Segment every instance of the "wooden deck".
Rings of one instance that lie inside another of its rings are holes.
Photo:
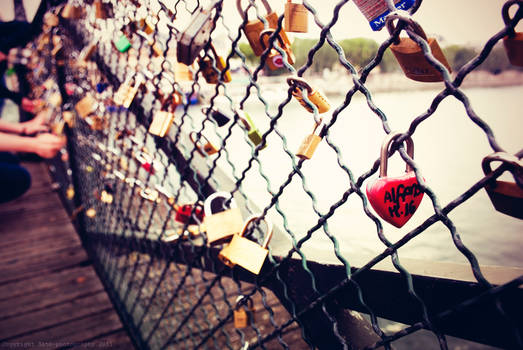
[[[100,282],[56,193],[53,193],[50,186],[51,180],[42,163],[28,163],[26,165],[32,175],[33,183],[31,188],[23,197],[0,206],[0,348],[85,348],[132,349],[133,346]]]

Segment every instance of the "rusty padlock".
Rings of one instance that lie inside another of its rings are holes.
[[[305,101],[303,97],[303,93],[302,89],[307,89],[307,97],[313,105],[314,104],[317,108],[319,114],[324,113],[330,110],[331,106],[326,98],[322,93],[317,90],[313,89],[303,78],[293,77],[288,77],[287,82],[293,89],[291,92],[292,94],[305,109],[311,113],[313,113],[313,108]]]
[[[424,55],[422,48],[411,38],[399,37],[390,47],[391,50],[405,74],[409,78],[416,81],[425,82],[438,82],[443,81],[443,75],[433,66],[429,62]],[[421,26],[411,18],[397,13],[391,13],[387,18],[387,28],[390,34],[395,31],[394,20],[397,19],[406,23],[406,27],[427,41],[431,52],[435,59],[438,60],[451,74],[451,69],[436,39],[434,38],[427,38]]]
[[[369,22],[372,30],[377,31],[382,29],[386,22],[386,16],[391,12],[387,4],[387,0],[355,0],[353,1],[358,8],[363,14]],[[415,0],[394,0],[394,5],[397,10],[403,10],[405,11],[411,8],[415,4]]]
[[[264,50],[260,43],[260,34],[266,28],[261,20],[256,19],[254,20],[249,20],[243,29],[250,45],[253,51],[256,56],[260,56]],[[261,0],[266,10],[267,14],[264,19],[268,22],[268,28],[276,29],[278,22],[278,15],[274,12],[272,10],[267,0]],[[247,18],[247,12],[242,9],[241,4],[241,0],[237,0],[237,8],[244,22]],[[284,30],[282,29],[279,34],[282,40],[290,48],[291,44]]]
[[[229,240],[233,235],[238,233],[242,230],[243,224],[243,219],[240,211],[230,193],[226,192],[215,192],[208,197],[204,203],[204,213],[203,226],[202,230],[206,230],[208,244],[210,245],[223,243]],[[224,207],[228,200],[229,202],[228,207]]]
[[[83,98],[75,105],[75,109],[81,118],[85,118],[92,113],[96,111],[97,107],[97,103],[95,98],[92,95],[88,94]]]
[[[178,39],[177,52],[177,60],[187,65],[191,65],[199,55],[200,52],[210,39],[211,33],[214,25],[213,18],[213,10],[216,5],[217,4],[213,1],[211,5],[207,8],[200,7],[193,16],[189,25],[180,35]]]
[[[284,22],[285,30],[288,32],[304,33],[308,32],[308,12],[305,6],[301,3],[293,3],[292,0],[288,0],[285,4],[284,18]]]
[[[200,133],[200,139],[196,138],[198,137],[197,132],[193,131],[189,133],[189,135],[190,139],[194,145],[198,153],[203,156],[210,155],[214,154],[218,152],[218,148],[212,143],[207,139],[207,137]],[[200,140],[201,139],[205,140],[204,141],[203,145],[200,141]]]
[[[273,230],[272,223],[265,218],[262,220],[266,222],[267,228],[267,232],[261,246],[253,241],[243,237],[249,226],[252,222],[262,218],[260,215],[253,215],[247,219],[243,228],[240,234],[234,234],[230,244],[228,245],[220,251],[218,257],[224,264],[232,268],[236,265],[239,265],[254,274],[258,275],[263,265],[268,254],[268,250],[267,248],[273,234]]]
[[[235,113],[237,114],[239,119],[243,124],[247,130],[247,135],[248,137],[255,146],[257,146],[263,141],[262,136],[260,132],[255,125],[253,121],[247,112],[244,111],[236,108]],[[261,149],[265,148],[267,145],[265,144]]]
[[[493,179],[492,181],[485,185],[485,189],[496,210],[503,213],[523,220],[523,162],[515,156],[502,152],[497,152],[485,157],[482,162],[483,170],[486,176],[492,172],[491,166],[491,162],[496,161],[500,161],[504,164],[509,164],[508,170],[512,173],[516,182],[510,182],[497,180]]]
[[[217,53],[213,44],[210,44],[211,54],[212,52],[212,57],[204,56],[199,59],[198,63],[200,67],[201,72],[207,83],[212,84],[216,84],[220,81],[225,82],[231,82],[231,75],[229,69],[225,70],[226,66],[225,60],[220,56]],[[215,64],[216,68],[213,68]]]
[[[509,27],[508,35],[503,38],[504,47],[510,62],[512,65],[522,67],[523,65],[523,32],[515,32],[514,27]],[[502,9],[502,14],[505,25],[509,26],[510,22],[517,17],[517,23],[522,18],[523,14],[523,1],[519,0],[512,0],[505,3]],[[516,4],[519,6],[514,18],[510,18],[509,11],[510,7]]]
[[[246,305],[240,305],[240,303],[244,297],[239,295],[236,300],[234,309],[233,311],[234,327],[238,329],[242,329],[247,327],[251,325],[255,322],[254,317],[254,304],[251,298],[247,298]]]
[[[276,70],[284,67],[284,62],[283,57],[278,50],[273,47],[270,51],[268,56],[266,60],[267,67],[271,70]],[[284,50],[287,56],[287,62],[291,65],[295,63],[295,58],[290,46],[286,45],[279,35],[278,35],[277,39],[282,50]],[[267,49],[268,37],[274,33],[274,29],[265,29],[260,34],[260,44],[263,50]]]
[[[302,142],[296,153],[296,156],[301,159],[311,159],[316,149],[320,143],[325,133],[325,128],[326,126],[322,119],[320,119],[320,122],[315,124],[312,134],[309,134]]]

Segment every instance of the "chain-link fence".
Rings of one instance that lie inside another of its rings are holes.
[[[521,269],[481,267],[473,250],[465,244],[450,214],[486,187],[499,210],[521,219],[521,155],[506,154],[487,123],[476,112],[461,87],[465,78],[487,59],[496,43],[520,38],[513,30],[522,16],[521,1],[508,2],[506,25],[485,41],[481,52],[451,76],[445,59],[415,20],[421,1],[394,2],[405,11],[396,11],[392,0],[383,1],[383,8],[354,1],[375,26],[387,24],[391,32],[369,63],[357,70],[331,33],[348,1],[330,4],[333,16],[324,25],[310,3],[287,5],[288,17],[265,13],[263,1],[239,1],[242,23],[238,26],[226,18],[227,1],[73,1],[50,8],[44,32],[35,43],[41,58],[32,75],[35,95],[46,97],[57,131],[64,123],[69,147],[50,166],[65,202],[104,283],[137,347],[158,349],[203,348],[229,349],[448,348],[457,337],[504,348],[521,348]],[[459,193],[441,202],[412,150],[421,128],[429,124],[440,104],[451,99],[461,103],[460,115],[452,116],[474,122],[466,128],[480,131],[493,156],[485,160],[485,175],[459,189]],[[442,81],[422,114],[409,109],[406,93],[401,107],[409,119],[400,133],[392,132],[392,124],[366,84],[390,46],[408,77],[420,81]],[[342,70],[352,80],[333,105],[315,88],[311,67],[322,46],[334,48]],[[399,249],[410,245],[439,225],[443,244],[434,243],[435,249],[455,251],[466,265],[399,258]],[[291,44],[283,27],[292,13],[298,22],[285,24],[285,28],[303,31],[308,15],[320,32],[303,65],[295,67]],[[356,166],[343,134],[348,126],[378,142],[361,146],[362,166]],[[393,161],[409,167],[397,177],[387,175],[387,159],[398,150],[401,157]],[[363,95],[358,112],[366,108],[373,125],[346,115]],[[508,169],[518,183],[494,181]],[[239,47],[248,38],[256,64]],[[378,243],[371,249],[357,245],[370,237]],[[286,72],[268,79],[265,75],[272,68]],[[509,225],[521,229],[519,220],[506,216]],[[499,227],[495,240],[503,241],[503,227]],[[492,170],[489,162],[501,161],[502,165]],[[357,230],[359,236],[343,236]]]

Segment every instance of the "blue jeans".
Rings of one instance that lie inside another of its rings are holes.
[[[17,198],[24,194],[31,186],[31,177],[28,171],[24,167],[20,166],[18,157],[8,152],[0,152],[0,203],[4,203]]]

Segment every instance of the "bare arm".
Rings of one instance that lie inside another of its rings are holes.
[[[56,136],[51,134],[40,134],[35,137],[27,137],[6,133],[0,132],[0,151],[26,152],[35,153],[40,156],[46,158],[53,158],[59,150],[65,145],[65,138]]]

